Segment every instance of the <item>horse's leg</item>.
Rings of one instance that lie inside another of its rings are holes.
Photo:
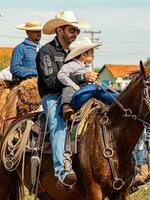
[[[20,185],[19,187],[20,183],[19,185],[19,180],[20,179],[16,180],[16,182],[13,186],[13,188],[11,194],[9,196],[9,200],[19,200],[21,198],[20,195],[19,190],[20,192]]]
[[[93,182],[89,185],[90,186],[86,185],[87,190],[86,194],[87,193],[86,197],[87,195],[87,200],[102,200],[103,198],[102,191],[100,187],[97,183]]]
[[[129,192],[127,191],[121,191],[120,193],[115,195],[111,198],[109,199],[112,200],[130,200]]]
[[[58,180],[54,175],[54,173],[50,158],[50,155],[43,155],[41,170],[40,183],[42,187],[42,189],[46,191],[50,198],[56,200],[79,200],[79,198],[75,196],[75,194],[71,191],[64,191],[64,189],[63,185],[60,184]],[[24,180],[25,186],[29,189],[31,189],[31,176],[30,178],[31,173],[30,156],[29,154],[26,154],[25,169],[25,175]],[[47,199],[42,196],[41,198],[42,192],[41,194],[39,193],[38,196],[40,200]],[[18,167],[18,172],[20,175],[21,177],[21,168]],[[39,190],[37,191],[38,193],[39,191]]]
[[[47,193],[52,199],[57,200],[80,200],[76,197],[73,197],[76,195],[70,191],[65,191],[64,186],[60,184],[60,182],[56,179],[51,171],[50,171],[45,175],[47,176],[43,176],[40,180],[42,186],[43,186]]]
[[[13,200],[17,200],[17,198],[13,199],[15,198],[11,196],[11,198],[9,198],[11,194],[11,193],[14,189],[15,186],[17,182],[17,177],[15,172],[10,172],[6,171],[2,165],[0,165],[0,200],[9,200],[7,199]]]

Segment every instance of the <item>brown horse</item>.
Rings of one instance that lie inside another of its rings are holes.
[[[73,159],[73,167],[77,175],[78,180],[76,186],[77,190],[63,191],[63,189],[59,186],[58,181],[53,174],[52,160],[49,155],[44,155],[42,160],[40,181],[47,194],[54,200],[77,200],[81,199],[92,200],[101,200],[107,197],[111,200],[129,200],[128,188],[132,180],[134,173],[134,158],[133,160],[132,152],[143,131],[143,124],[149,125],[150,121],[150,105],[149,107],[150,99],[148,91],[147,93],[148,85],[148,79],[145,75],[143,66],[141,62],[141,74],[131,82],[127,88],[119,96],[118,101],[114,101],[111,107],[107,110],[105,106],[102,108],[96,109],[89,115],[88,120],[87,129],[78,141],[78,152]],[[30,155],[27,153],[25,164],[25,185],[30,189]],[[18,173],[20,170],[18,167]]]

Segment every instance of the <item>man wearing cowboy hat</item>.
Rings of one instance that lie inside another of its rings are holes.
[[[37,21],[29,21],[24,24],[17,25],[16,28],[27,31],[26,32],[27,36],[23,42],[15,47],[13,51],[11,61],[10,70],[12,74],[14,82],[15,81],[20,81],[25,79],[29,77],[32,77],[37,76],[36,61],[35,61],[37,53],[37,52],[39,49],[39,42],[41,38],[42,25]]]
[[[56,37],[50,42],[41,48],[37,55],[37,62],[38,78],[39,92],[42,98],[42,103],[44,111],[48,120],[48,127],[50,131],[50,138],[52,150],[54,171],[55,172],[55,176],[59,178],[62,183],[67,186],[73,185],[76,181],[76,176],[72,168],[66,170],[64,166],[64,148],[65,144],[66,132],[65,127],[66,127],[61,110],[60,99],[61,94],[64,86],[57,78],[58,71],[60,70],[69,51],[69,45],[76,39],[80,32],[80,28],[89,28],[89,25],[85,22],[81,21],[77,21],[75,14],[71,11],[64,11],[57,13],[54,19],[50,20],[44,25],[43,29],[43,33],[50,35],[55,33]],[[97,73],[93,72],[88,72],[81,76],[79,74],[73,78],[77,80],[82,82],[85,78],[86,81],[94,81],[97,77]],[[71,160],[67,160],[69,161],[71,165]]]

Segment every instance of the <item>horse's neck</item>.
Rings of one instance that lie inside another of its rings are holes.
[[[134,120],[129,117],[130,118],[126,118],[122,115],[124,114],[120,107],[114,103],[110,109],[109,114],[110,118],[112,122],[112,131],[115,139],[116,145],[118,151],[122,151],[122,154],[125,156],[131,155],[131,153],[133,149],[138,141],[142,133],[143,129],[143,125],[137,121]],[[139,114],[140,107],[142,102],[143,90],[143,84],[142,79],[138,80],[132,85],[127,88],[125,92],[120,96],[119,100],[126,109],[131,109],[133,112],[133,114]]]

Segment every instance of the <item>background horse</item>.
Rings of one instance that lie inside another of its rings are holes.
[[[52,164],[52,160],[49,155],[43,155],[41,170],[40,182],[50,197],[55,200],[77,200],[81,199],[92,200],[101,200],[107,197],[111,200],[129,200],[128,188],[132,180],[134,173],[134,160],[132,156],[132,152],[142,133],[143,129],[143,124],[145,123],[149,124],[150,120],[150,108],[149,104],[150,100],[149,95],[146,91],[147,87],[147,81],[145,76],[143,67],[141,62],[142,74],[131,82],[124,92],[121,93],[117,102],[116,100],[108,110],[103,106],[92,111],[88,118],[87,129],[78,141],[78,152],[73,159],[73,167],[77,175],[78,180],[76,186],[78,189],[79,193],[74,190],[64,192],[59,185],[57,180],[54,175]],[[25,185],[30,189],[30,156],[27,152],[25,163]],[[17,172],[21,171],[19,167]]]

